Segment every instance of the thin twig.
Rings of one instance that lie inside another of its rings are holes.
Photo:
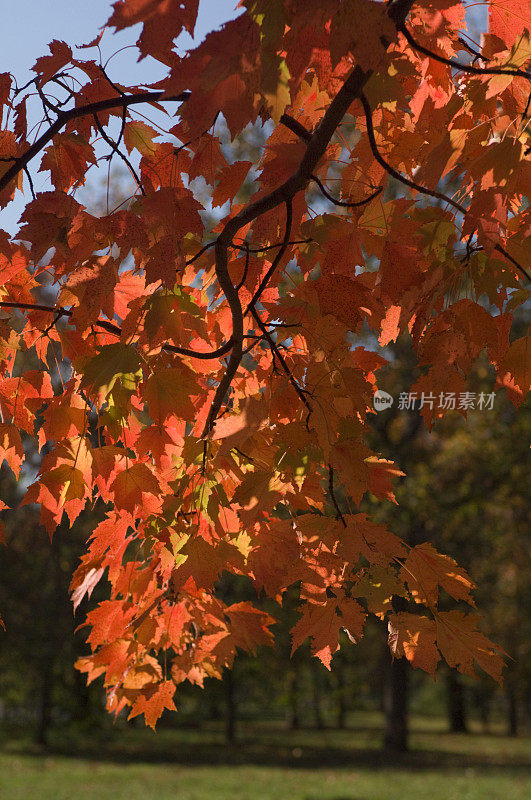
[[[254,308],[259,300],[269,281],[275,271],[286,251],[289,245],[293,219],[292,198],[287,198],[285,202],[286,208],[286,214],[285,233],[283,241],[279,250],[269,268],[263,277],[259,285],[246,309],[246,313]]]
[[[426,48],[415,40],[410,32],[406,27],[405,22],[397,26],[398,30],[402,33],[412,48],[443,64],[464,72],[477,75],[507,75],[521,77],[531,80],[531,75],[524,70],[499,67],[495,67],[479,68],[472,65],[463,64],[452,59],[448,59],[433,52]]]
[[[226,343],[214,351],[207,352],[197,351],[186,348],[168,344],[162,344],[161,349],[166,352],[183,355],[201,360],[207,360],[220,358],[230,351],[232,347],[232,339],[229,339]],[[71,317],[74,311],[60,307],[56,307],[35,303],[35,304],[11,301],[0,301],[0,308],[11,308],[24,310],[49,312],[58,315],[58,319],[64,316]],[[114,335],[121,336],[122,330],[119,326],[109,321],[103,320],[97,320],[93,324]]]
[[[191,94],[188,90],[177,95],[164,97],[165,91],[159,91],[155,92],[147,91],[123,97],[109,98],[84,105],[60,113],[57,118],[50,126],[13,164],[0,179],[0,192],[4,189],[54,137],[68,122],[81,117],[96,114],[101,111],[117,108],[121,108],[145,102],[169,101],[182,102],[188,100]]]
[[[139,176],[130,161],[119,148],[118,143],[113,140],[105,131],[102,126],[96,113],[94,113],[93,116],[97,129],[104,140],[111,148],[112,152],[109,158],[109,162],[115,153],[123,160],[131,173],[136,183],[139,190],[143,196],[145,196],[145,192]]]
[[[263,334],[263,338],[267,341],[273,353],[278,359],[287,376],[290,383],[310,413],[312,412],[312,407],[307,398],[305,392],[301,387],[293,375],[285,359],[259,315],[256,309],[252,308],[251,313]]]
[[[366,121],[367,131],[370,147],[374,157],[383,168],[398,181],[420,193],[431,196],[442,201],[450,204],[460,212],[466,214],[465,208],[451,198],[444,194],[427,188],[411,180],[400,173],[383,158],[378,149],[375,138],[372,117],[372,111],[365,94],[361,91],[359,97],[364,110]]]
[[[344,527],[346,528],[347,524],[341,511],[338,504],[337,499],[335,495],[333,478],[334,470],[331,464],[328,464],[329,480],[328,485],[329,493],[337,513],[337,519],[340,519]]]
[[[316,175],[312,175],[311,178],[318,186],[325,197],[336,206],[347,207],[360,207],[370,202],[383,191],[382,187],[377,188],[372,194],[360,201],[352,202],[354,201],[342,201],[338,200],[331,195],[321,181]]]

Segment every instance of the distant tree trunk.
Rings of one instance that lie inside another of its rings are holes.
[[[57,636],[57,621],[60,617],[62,601],[62,581],[60,559],[60,543],[61,529],[58,528],[52,540],[49,551],[51,582],[48,591],[44,590],[42,598],[42,607],[46,621],[46,630],[40,669],[40,687],[38,707],[38,719],[35,739],[38,744],[46,746],[48,742],[48,735],[52,720],[53,693],[54,683],[54,672],[57,656],[58,645]]]
[[[516,693],[513,686],[509,683],[507,683],[505,694],[506,694],[507,710],[507,736],[518,736],[518,713]]]
[[[225,735],[227,743],[234,743],[236,736],[236,707],[235,688],[234,675],[232,670],[226,668],[223,681],[225,690]]]
[[[467,733],[467,728],[466,712],[465,703],[464,688],[460,678],[455,672],[451,671],[447,673],[446,680],[447,708],[450,733]]]
[[[292,667],[288,670],[287,677],[288,708],[287,719],[288,727],[292,730],[298,730],[300,726],[299,697],[299,680],[300,676],[297,662],[294,662]]]
[[[320,730],[324,729],[325,726],[322,713],[322,696],[318,670],[320,670],[316,660],[312,658],[311,664],[312,686],[312,704],[316,728]]]
[[[408,722],[409,664],[405,658],[393,660],[388,655],[388,667],[384,690],[385,729],[384,736],[384,745],[386,749],[395,752],[406,752],[408,745]]]
[[[53,678],[53,663],[48,662],[44,666],[41,672],[41,676],[40,693],[38,711],[38,722],[36,734],[36,742],[42,746],[46,746],[48,742],[48,735],[52,719],[52,700]]]
[[[482,728],[484,733],[488,733],[490,728],[490,722],[491,700],[490,695],[485,691],[481,691],[478,697],[477,702]]]
[[[344,662],[340,657],[337,660],[336,672],[337,684],[337,711],[336,724],[338,729],[345,729],[348,710],[348,683],[346,677],[346,666]]]

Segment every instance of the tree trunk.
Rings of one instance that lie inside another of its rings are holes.
[[[518,714],[516,693],[513,686],[508,683],[506,687],[507,717],[507,736],[518,736]]]
[[[348,709],[348,682],[346,676],[346,666],[344,662],[341,658],[338,658],[336,667],[337,689],[337,711],[336,724],[337,728],[342,730],[346,728],[346,724]]]
[[[48,733],[51,725],[52,717],[52,699],[53,677],[53,663],[48,662],[44,667],[41,673],[40,695],[39,699],[38,716],[38,722],[35,740],[39,745],[46,746],[48,742]]]
[[[312,659],[311,665],[312,685],[312,703],[316,729],[323,730],[325,726],[322,713],[322,700],[321,689],[318,670],[320,668],[315,659]]]
[[[467,733],[467,728],[466,712],[465,701],[464,688],[460,678],[455,672],[452,671],[447,674],[446,680],[447,708],[450,733]]]
[[[406,752],[408,745],[408,714],[409,664],[405,658],[393,660],[388,657],[388,667],[384,690],[385,729],[384,736],[384,745],[386,749],[395,752]]]
[[[488,733],[490,729],[490,720],[491,700],[489,694],[483,690],[479,695],[477,701],[480,719],[482,724],[482,729],[484,733]]]
[[[226,669],[224,674],[225,702],[225,737],[227,743],[234,743],[236,736],[236,707],[235,688],[234,675],[232,670]]]
[[[57,621],[60,617],[60,612],[62,601],[62,587],[60,557],[60,543],[61,529],[58,528],[50,544],[49,559],[49,568],[52,580],[48,590],[44,592],[42,599],[43,606],[46,616],[46,630],[40,670],[41,678],[37,728],[35,738],[37,743],[45,747],[48,742],[48,735],[52,720],[54,673],[57,656]]]
[[[287,676],[288,710],[287,713],[287,721],[288,727],[292,730],[298,730],[300,726],[299,697],[299,670],[296,661],[288,671]]]

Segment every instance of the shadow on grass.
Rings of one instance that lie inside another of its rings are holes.
[[[39,758],[54,756],[117,764],[143,763],[182,766],[252,766],[314,770],[324,768],[385,768],[413,771],[434,770],[444,771],[453,768],[476,769],[482,772],[493,770],[508,770],[517,775],[531,774],[531,763],[515,755],[502,759],[495,749],[492,753],[466,753],[466,741],[454,743],[454,749],[417,749],[407,753],[393,754],[376,748],[352,746],[355,735],[343,734],[340,743],[328,742],[325,734],[305,742],[284,731],[271,731],[265,736],[259,732],[249,732],[238,742],[228,745],[222,742],[220,735],[208,731],[167,729],[148,739],[143,731],[129,730],[113,733],[110,739],[98,735],[57,739],[45,749],[13,742],[3,749],[5,754]],[[362,798],[346,797],[329,800],[363,800]]]

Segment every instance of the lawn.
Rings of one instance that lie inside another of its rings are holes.
[[[366,800],[482,800],[527,800],[531,795],[531,739],[522,737],[514,740],[498,735],[451,735],[444,733],[444,723],[432,720],[413,720],[410,754],[392,758],[380,752],[378,720],[361,716],[349,731],[303,731],[293,733],[265,726],[244,727],[240,733],[241,741],[227,748],[216,729],[203,731],[162,729],[155,735],[143,730],[129,728],[104,739],[57,738],[46,753],[18,740],[3,738],[0,753],[0,800],[184,800]]]

